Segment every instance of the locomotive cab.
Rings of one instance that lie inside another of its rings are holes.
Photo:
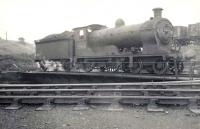
[[[92,48],[91,50],[88,44],[88,40],[89,36],[90,33],[95,31],[98,30],[106,28],[106,26],[101,25],[97,24],[93,24],[91,25],[82,27],[74,28],[73,30],[75,45],[75,55],[78,56],[88,56],[93,54],[96,53],[92,51]]]

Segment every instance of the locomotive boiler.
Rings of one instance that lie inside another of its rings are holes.
[[[97,46],[104,46],[113,45],[119,48],[124,48],[139,47],[137,46],[143,47],[143,54],[159,54],[163,53],[164,54],[168,54],[170,53],[169,49],[169,44],[173,34],[173,27],[169,20],[165,19],[161,17],[161,8],[157,8],[155,9],[154,10],[154,18],[152,18],[148,21],[142,24],[125,26],[115,27],[117,28],[106,29],[95,31],[89,35],[88,36],[88,45],[96,47]],[[158,51],[153,51],[153,50],[157,50]]]
[[[42,60],[49,60],[58,61],[62,63],[66,70],[79,70],[81,69],[87,72],[92,72],[95,68],[102,72],[126,72],[139,73],[145,71],[150,73],[161,74],[168,72],[174,73],[174,71],[182,72],[183,68],[183,64],[180,58],[176,54],[172,53],[170,46],[171,46],[173,34],[173,27],[171,23],[168,19],[162,17],[162,9],[160,8],[153,9],[154,13],[154,17],[152,17],[147,21],[141,24],[133,25],[125,25],[122,19],[117,19],[115,28],[108,28],[105,26],[97,24],[93,24],[88,26],[74,28],[72,32],[67,31],[60,34],[56,34],[48,36],[40,40],[35,41],[36,47],[36,59],[41,65]]]

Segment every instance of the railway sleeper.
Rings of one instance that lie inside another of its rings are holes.
[[[138,97],[132,98],[134,97],[127,98],[123,98],[123,95],[121,99],[119,96],[116,96],[116,99],[115,97],[111,98],[110,97],[108,98],[99,97],[95,98],[85,97],[81,98],[45,98],[47,99],[41,98],[42,99],[37,98],[34,99],[39,101],[36,102],[43,103],[43,105],[35,110],[39,111],[43,111],[50,110],[56,105],[52,105],[52,103],[56,104],[57,103],[62,103],[64,102],[68,104],[76,104],[76,106],[72,109],[75,110],[87,110],[89,109],[89,105],[94,105],[100,103],[98,104],[103,104],[102,102],[104,101],[104,104],[109,104],[111,105],[105,110],[114,111],[122,111],[123,109],[122,105],[128,104],[139,105],[147,105],[147,111],[152,112],[164,112],[164,109],[158,106],[165,104],[164,105],[168,104],[173,105],[188,105],[189,110],[194,113],[199,114],[200,114],[199,98],[195,99],[195,97],[184,98],[184,97],[179,98],[173,97],[175,99],[163,99],[158,97],[136,98]],[[21,108],[22,107],[19,103],[26,103],[26,102],[30,103],[30,100],[31,100],[31,104],[36,103],[35,101],[29,98],[24,99],[20,98],[15,98],[11,100],[13,101],[12,102],[8,99],[11,103],[10,106],[9,106],[4,109],[12,110],[16,110]],[[25,101],[25,100],[29,100],[29,101]]]
[[[52,99],[47,98],[44,102],[43,105],[37,108],[36,107],[36,111],[48,111],[50,110],[55,106],[51,104],[52,100]]]
[[[190,99],[189,102],[190,102],[189,106],[189,110],[194,113],[196,114],[200,114],[200,106],[196,103],[198,103],[196,99]]]
[[[14,98],[12,102],[9,106],[4,109],[9,110],[17,110],[21,108],[22,107],[19,103],[19,99],[18,98]]]
[[[120,103],[120,99],[114,99],[111,103],[107,109],[104,110],[113,111],[123,111],[122,103],[121,105]]]
[[[164,112],[164,109],[160,107],[156,104],[157,99],[150,99],[148,104],[147,107],[147,111],[152,112]]]
[[[84,110],[88,110],[89,108],[88,104],[86,103],[88,103],[88,99],[82,98],[84,99],[80,99],[77,104],[73,109],[75,111]]]
[[[122,105],[120,104],[121,100],[120,98],[116,98],[112,100],[110,106],[105,110],[112,111],[122,111],[123,109]],[[122,96],[122,92],[114,92],[114,96]],[[118,85],[114,88],[117,89],[121,89],[122,88],[121,85]]]

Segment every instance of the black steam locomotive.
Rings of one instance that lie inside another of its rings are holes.
[[[50,35],[40,40],[35,41],[36,47],[36,60],[41,66],[45,70],[47,69],[45,65],[45,60],[56,62],[60,62],[65,69],[65,71],[83,70],[86,72],[90,72],[96,70],[103,72],[130,72],[136,74],[145,71],[149,73],[162,74],[169,72],[169,73],[182,72],[184,67],[182,62],[181,57],[171,51],[171,47],[173,35],[173,27],[171,23],[168,19],[162,18],[162,8],[154,8],[154,16],[147,21],[141,24],[136,25],[132,25],[126,26],[122,19],[118,19],[115,24],[115,28],[108,28],[105,26],[97,24],[94,24],[87,26],[76,28],[74,28],[72,32],[66,31],[60,34],[56,34]]]

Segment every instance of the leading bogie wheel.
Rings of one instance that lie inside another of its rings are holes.
[[[146,70],[149,74],[154,74],[153,66],[151,65],[147,67]]]
[[[183,72],[184,68],[184,63],[181,61],[177,61],[177,63],[176,67],[174,61],[172,64],[171,62],[171,66],[170,71],[174,74],[176,74],[176,69],[177,67],[177,74],[179,74]]]

